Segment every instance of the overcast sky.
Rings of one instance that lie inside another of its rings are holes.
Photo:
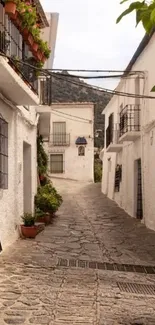
[[[120,0],[42,0],[42,4],[45,10],[49,12],[59,12],[59,22],[55,56],[54,68],[67,69],[114,69],[121,70],[125,68],[135,51],[144,34],[144,31],[142,27],[135,28],[135,16],[133,15],[124,19],[120,24],[116,25],[115,21],[117,17],[126,6],[119,5]],[[101,80],[99,84],[108,87],[109,83]],[[110,85],[115,84],[114,80]]]

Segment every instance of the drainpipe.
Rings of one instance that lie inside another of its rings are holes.
[[[141,164],[142,182],[142,196],[143,202],[142,200],[143,210],[143,217],[142,221],[145,225],[146,224],[145,211],[145,161],[144,144],[144,132],[143,127],[145,124],[145,114],[144,112],[148,111],[147,114],[149,117],[149,100],[144,98],[143,100],[142,98],[141,116],[141,156],[142,156],[141,160]],[[143,96],[144,95],[148,95],[148,73],[146,70],[144,73]]]

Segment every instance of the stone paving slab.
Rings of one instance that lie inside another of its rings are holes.
[[[18,325],[89,325],[155,325],[155,295],[149,295],[121,292],[116,282],[135,283],[149,285],[155,285],[155,275],[151,274],[119,271],[89,268],[83,268],[81,264],[86,263],[93,266],[96,261],[100,263],[111,263],[151,266],[155,266],[155,233],[147,229],[136,220],[129,217],[113,203],[101,194],[99,185],[56,180],[55,184],[64,196],[64,202],[53,223],[33,240],[19,240],[13,245],[0,255],[0,325],[14,324]],[[81,268],[71,264],[57,266],[60,258],[80,261]]]

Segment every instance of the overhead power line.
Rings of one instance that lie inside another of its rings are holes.
[[[98,91],[110,94],[115,95],[126,97],[136,98],[151,99],[155,99],[155,97],[154,96],[150,96],[135,94],[131,93],[123,92],[118,91],[100,87],[93,85],[89,85],[85,83],[84,82],[82,86],[81,83],[77,83],[77,82],[66,79],[69,77],[70,79],[70,75],[65,75],[65,82],[66,81],[72,83],[73,83],[76,85],[87,88],[92,89],[92,88],[98,90]],[[64,80],[60,77],[60,73],[59,76],[59,77],[55,74],[50,71],[60,71],[60,69],[41,69],[30,64],[24,61],[18,60],[12,60],[14,59],[4,54],[0,54],[2,56],[7,58],[13,62],[15,61],[21,64],[28,66],[37,71],[41,71],[42,75],[49,76],[49,77],[54,76],[52,77],[58,78]],[[67,70],[69,71],[79,71],[83,72],[86,71],[107,72],[123,72],[123,71],[115,70],[74,70]],[[142,73],[142,71],[133,71],[137,73]],[[125,75],[126,73],[127,75],[128,71],[124,71]],[[64,71],[66,71],[65,69]],[[130,70],[129,72],[131,72]]]
[[[65,116],[66,119],[71,120],[77,122],[79,122],[79,120],[74,118],[74,115],[72,119],[71,116],[72,116],[71,114],[69,118],[69,116]],[[57,116],[62,117],[62,116],[61,112],[58,113],[53,110],[51,110],[51,114],[53,114]],[[90,120],[89,122],[87,121],[82,120],[80,121],[81,123],[90,124]]]
[[[64,80],[64,77],[61,77],[61,75],[53,74],[51,75],[56,78],[65,81],[72,84],[77,85],[81,87],[85,87],[85,88],[98,90],[98,91],[110,94],[115,95],[126,97],[135,98],[142,98],[151,99],[155,99],[155,97],[151,96],[148,96],[136,94],[124,92],[116,91],[118,90],[113,90],[92,85],[92,86],[85,83],[81,84],[82,83],[74,81],[67,79],[71,77],[70,76],[66,76]]]
[[[52,108],[52,113],[54,111],[55,112],[62,113],[60,114],[64,115],[76,118],[81,120],[86,121],[90,123],[91,123],[91,120],[80,117],[70,114],[62,112],[57,111],[59,110],[53,109]],[[61,103],[60,102],[60,104],[61,104]]]

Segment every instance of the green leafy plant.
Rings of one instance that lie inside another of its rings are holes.
[[[41,32],[37,25],[36,25],[32,26],[32,28],[30,30],[33,36],[34,40],[34,41],[38,43],[40,39],[40,34]]]
[[[118,17],[116,22],[119,23],[123,17],[129,14],[134,11],[136,12],[136,27],[141,21],[143,25],[143,26],[147,33],[150,33],[155,26],[155,0],[149,1],[145,1],[145,0],[143,1],[136,1],[132,2],[126,10],[122,12],[122,14]],[[122,4],[130,0],[124,0],[119,4]]]
[[[43,139],[41,135],[38,135],[37,140],[37,156],[38,170],[39,176],[44,175],[46,175],[48,167],[48,157],[43,147]]]
[[[24,223],[25,228],[26,227],[29,227],[34,226],[35,222],[35,216],[33,214],[29,213],[24,213],[23,217],[22,215],[22,219]]]
[[[51,50],[50,50],[47,42],[44,42],[41,38],[38,43],[39,44],[39,48],[44,54],[46,58],[49,58],[50,56]]]
[[[46,193],[44,194],[48,194],[55,198],[57,201],[58,207],[62,204],[63,200],[61,195],[59,194],[58,193],[56,189],[54,188],[52,184],[48,182],[45,186],[40,186],[38,189],[38,193],[42,194]]]
[[[22,20],[22,24],[23,28],[27,27],[29,31],[30,29],[32,29],[30,28],[36,24],[37,17],[36,8],[32,6],[29,2],[25,2],[19,1],[19,3],[17,5],[17,10],[21,16]]]
[[[37,187],[39,188],[35,197],[35,205],[37,210],[38,208],[38,211],[41,211],[45,213],[52,213],[56,212],[62,203],[62,199],[61,195],[58,194],[56,190],[52,185],[53,184],[49,184],[49,183],[44,186]]]
[[[94,179],[95,183],[100,182],[101,182],[102,178],[102,165],[100,161],[96,160],[95,159],[94,166]]]
[[[46,213],[53,213],[57,211],[58,207],[58,202],[56,198],[51,195],[47,193],[38,193],[35,197],[35,203],[36,207],[40,209],[42,211]]]
[[[45,213],[41,210],[38,208],[36,208],[35,211],[35,215],[36,219],[39,218],[40,218],[44,217]]]

